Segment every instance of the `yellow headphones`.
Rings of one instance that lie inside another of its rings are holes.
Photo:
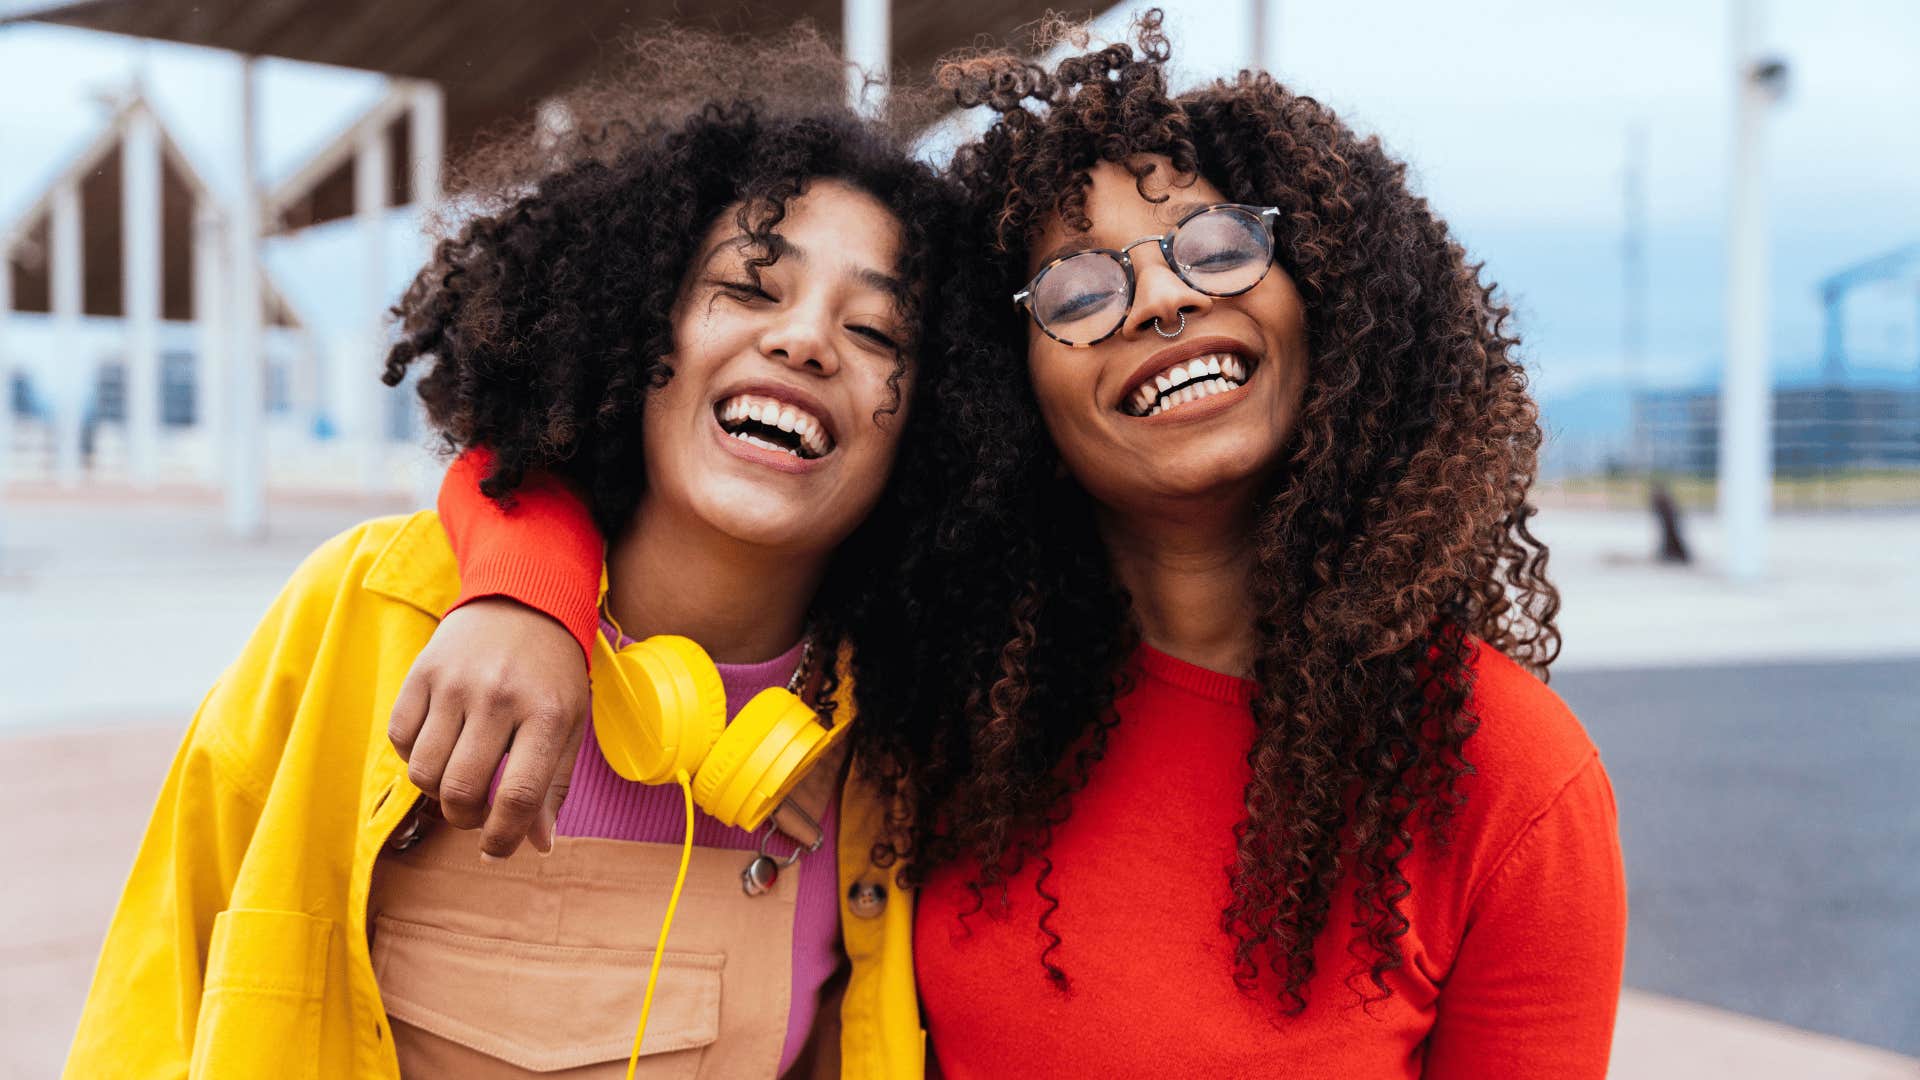
[[[672,783],[681,774],[692,778],[692,800],[721,823],[756,831],[821,757],[845,736],[849,721],[828,729],[795,692],[807,675],[813,646],[809,641],[792,687],[761,690],[728,724],[724,686],[713,662],[699,645],[683,636],[657,635],[616,650],[604,635],[597,635],[590,679],[595,733],[607,762],[625,779],[650,784]]]

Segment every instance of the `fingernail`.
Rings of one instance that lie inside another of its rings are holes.
[[[506,860],[499,856],[488,852],[482,851],[481,856],[483,863],[496,864],[505,862]]]

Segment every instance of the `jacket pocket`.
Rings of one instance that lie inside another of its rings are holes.
[[[214,1080],[246,1080],[250,1078],[313,1078],[317,1076],[322,1011],[333,921],[297,912],[240,909],[219,912],[214,919],[200,1007],[195,1028],[189,1076]]]
[[[579,1068],[581,1076],[623,1076],[642,1006],[652,951],[540,944],[467,934],[381,915],[377,916],[372,955],[383,1002],[391,1019],[419,1030],[394,1032],[404,1075],[410,1061],[431,1072],[474,1076],[489,1073],[488,1059],[539,1074]],[[719,1038],[723,955],[669,950],[663,957],[638,1074],[651,1079],[696,1075],[704,1048]]]

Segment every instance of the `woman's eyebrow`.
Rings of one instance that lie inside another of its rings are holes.
[[[1163,204],[1156,213],[1170,227],[1191,212],[1216,204],[1211,202],[1198,200],[1188,200],[1183,202]]]
[[[851,268],[851,276],[862,285],[885,294],[897,302],[904,305],[910,293],[907,283],[895,275],[871,267],[854,264]],[[809,262],[806,250],[776,233],[770,237],[771,253],[778,259],[791,259],[794,263],[804,266]]]
[[[1099,247],[1088,234],[1080,233],[1069,238],[1051,250],[1036,265],[1044,266],[1067,255]]]
[[[1214,204],[1210,202],[1197,200],[1189,200],[1181,202],[1160,204],[1155,210],[1155,215],[1169,228],[1186,215],[1194,211]],[[1066,255],[1100,247],[1087,233],[1073,235],[1051,250],[1037,265],[1044,266]]]

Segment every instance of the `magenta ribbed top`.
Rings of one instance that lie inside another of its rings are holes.
[[[605,760],[590,724],[580,747],[568,795],[555,824],[559,835],[677,844],[684,840],[684,801],[677,785],[649,786],[622,779]],[[802,860],[813,865],[800,874],[792,942],[792,990],[787,1032],[780,1067],[782,1075],[794,1064],[810,1033],[818,1011],[820,989],[838,965],[838,886],[836,837],[838,790],[822,815],[822,847]],[[760,664],[716,665],[725,685],[729,718],[763,688],[786,685],[798,664],[802,649],[798,644],[780,656]],[[701,847],[753,851],[759,847],[759,836],[717,821],[696,807],[693,841]],[[777,830],[767,849],[784,860],[797,846]],[[603,619],[602,631],[617,648],[629,644]]]

